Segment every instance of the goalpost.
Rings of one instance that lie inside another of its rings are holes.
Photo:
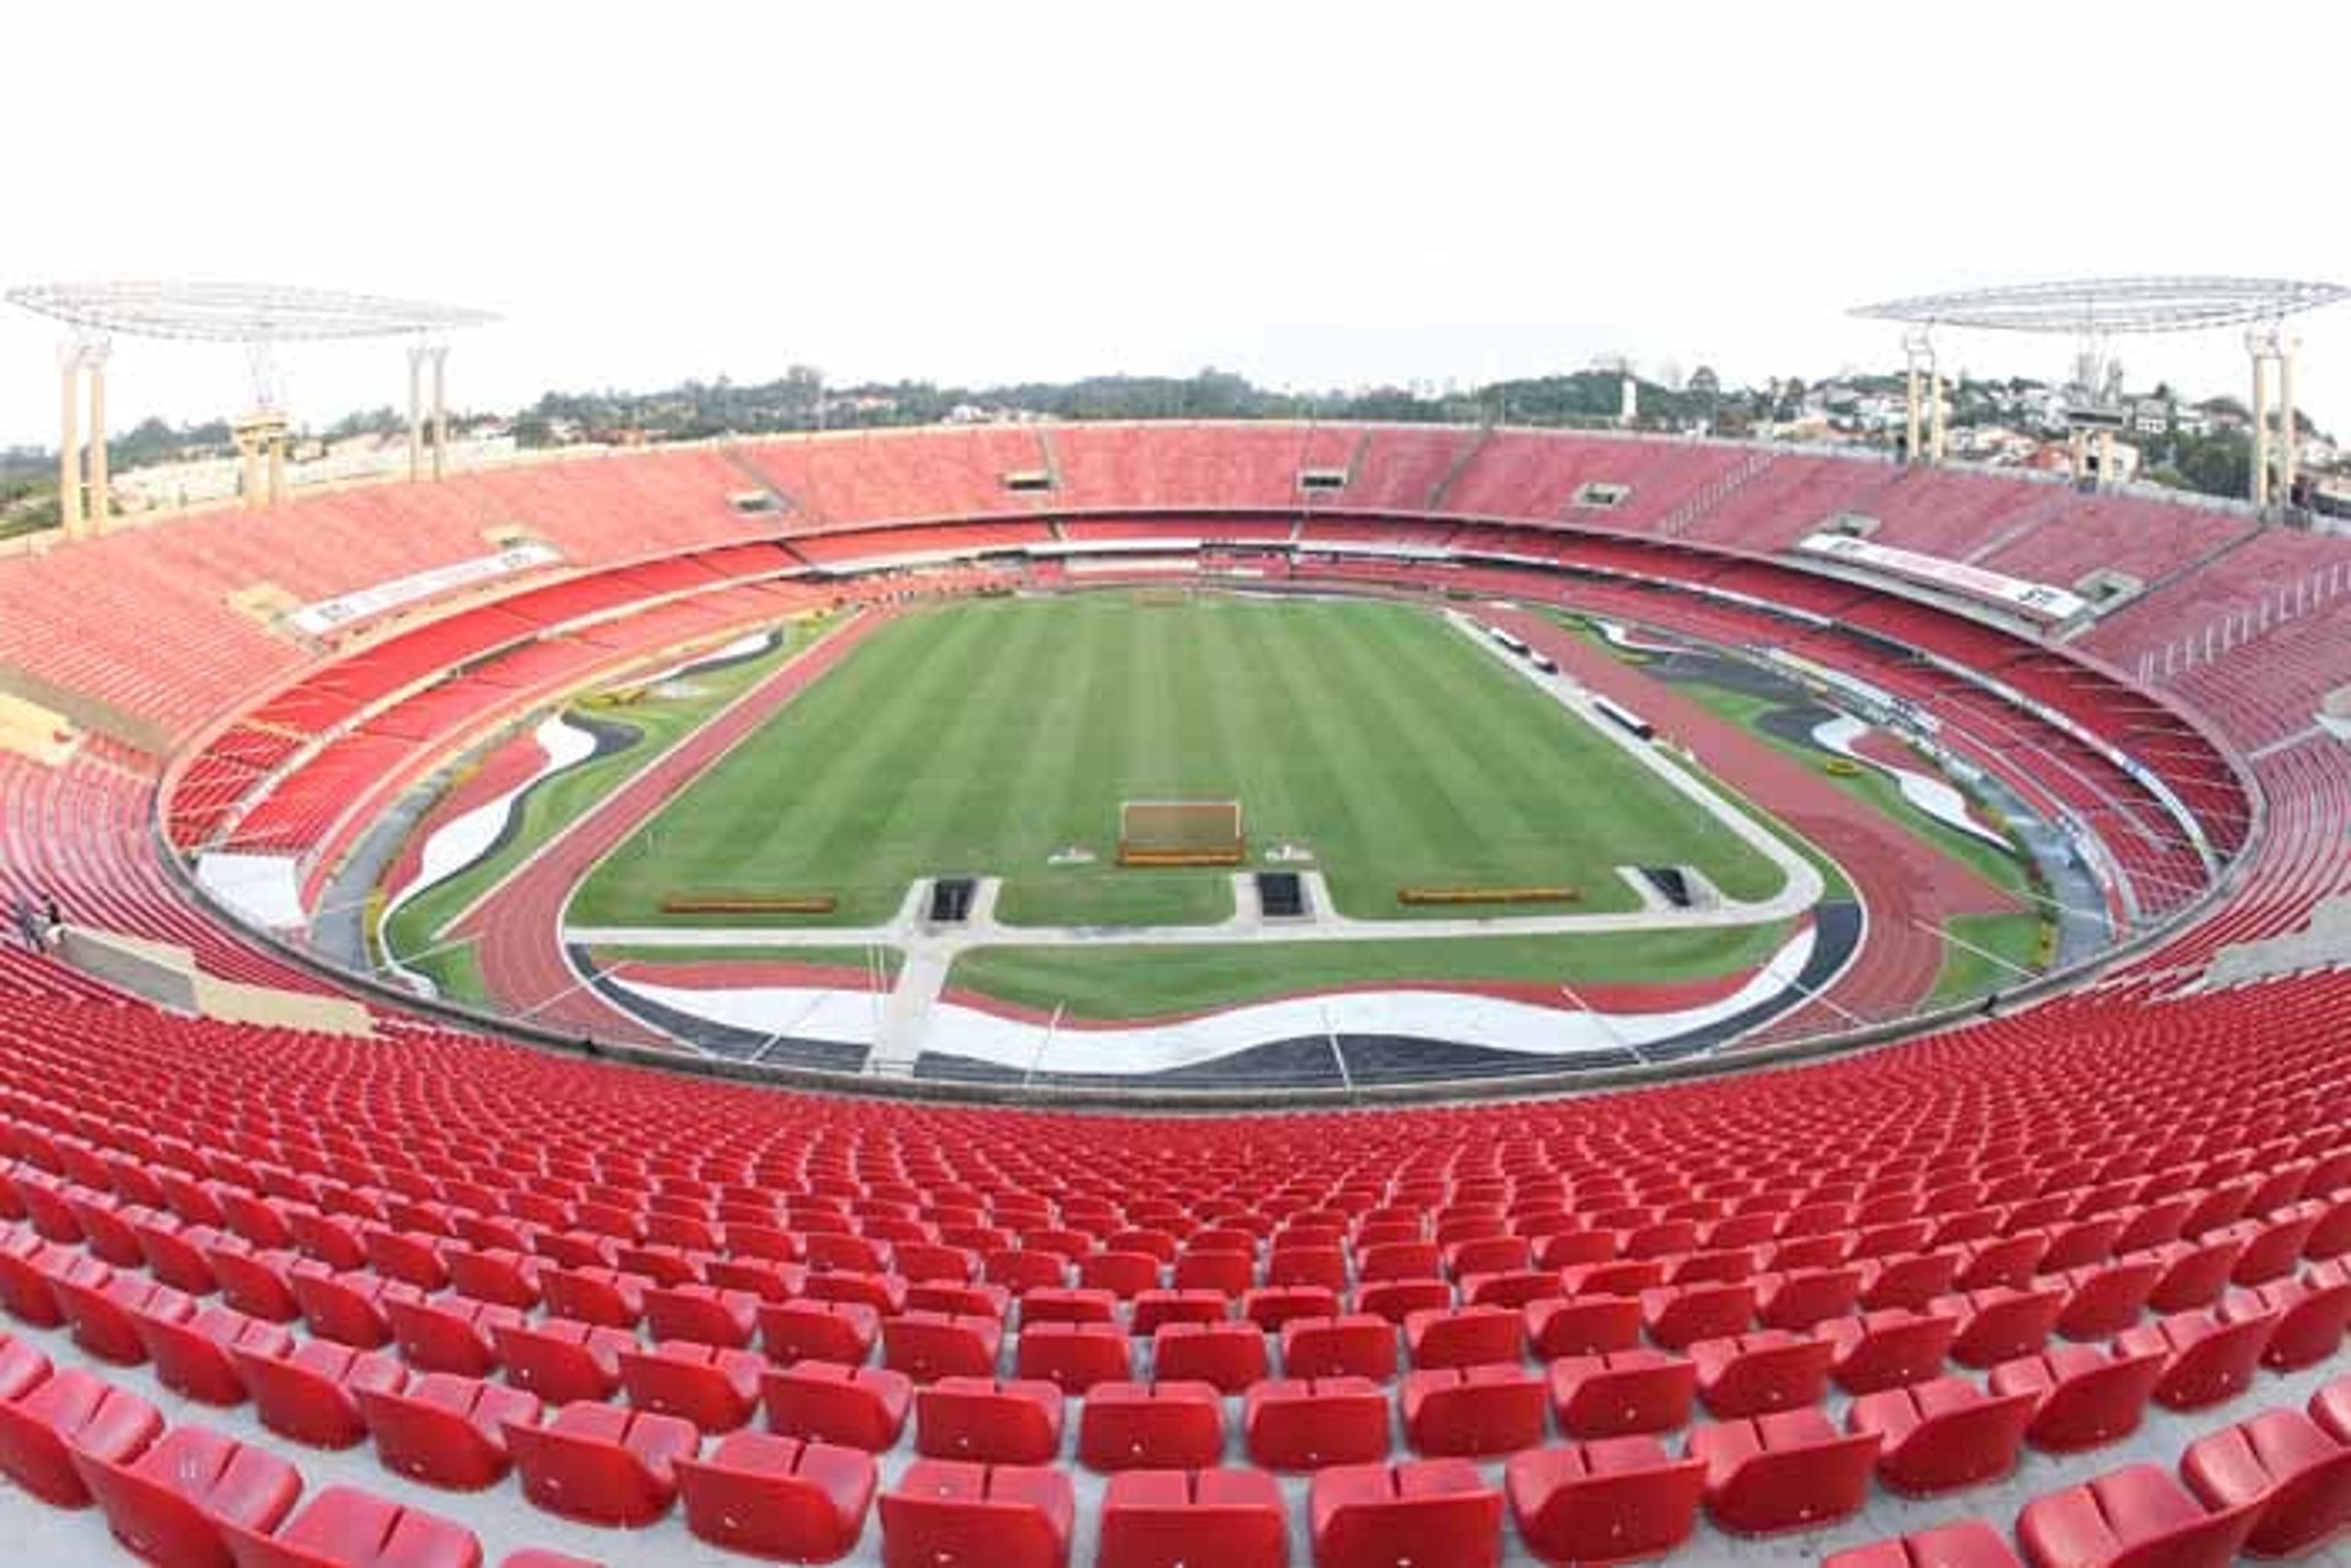
[[[1237,865],[1243,862],[1245,849],[1242,806],[1238,800],[1130,800],[1121,804],[1119,862],[1126,865],[1151,866]]]

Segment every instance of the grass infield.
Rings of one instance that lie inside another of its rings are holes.
[[[1140,613],[1121,595],[976,601],[930,608],[884,626],[758,735],[672,800],[581,885],[569,915],[579,925],[875,925],[894,915],[914,879],[946,872],[1006,877],[998,915],[1011,924],[1107,925],[1214,923],[1232,912],[1228,872],[1116,866],[1119,805],[1125,800],[1238,799],[1245,805],[1251,863],[1283,842],[1311,848],[1345,914],[1367,918],[1414,919],[1395,898],[1401,886],[1572,884],[1584,911],[1633,908],[1618,864],[1691,863],[1733,897],[1764,897],[1780,886],[1780,872],[1590,727],[1424,608],[1374,602],[1203,598]],[[664,915],[665,895],[777,892],[836,895],[831,916]],[[1092,863],[1054,866],[1050,857],[1071,845],[1092,852]]]

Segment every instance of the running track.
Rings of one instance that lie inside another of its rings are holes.
[[[676,1043],[611,1006],[572,973],[560,942],[561,911],[572,889],[646,819],[756,732],[802,691],[839,663],[873,630],[899,613],[895,609],[862,610],[758,685],[598,804],[542,848],[463,917],[450,935],[478,937],[478,958],[487,991],[504,1011],[549,1027],[673,1049]]]
[[[2013,911],[2020,906],[1965,864],[1855,801],[1828,779],[1633,666],[1622,664],[1581,637],[1531,612],[1489,610],[1486,616],[1556,660],[1563,671],[1693,747],[1708,770],[1747,797],[1770,802],[1774,814],[1838,862],[1858,892],[1869,919],[1863,951],[1827,996],[1850,1013],[1873,1019],[1912,1010],[1931,992],[1944,960],[1938,927],[1954,915]],[[866,611],[770,676],[549,842],[465,917],[452,935],[480,936],[479,960],[488,990],[506,1009],[555,1028],[663,1046],[674,1045],[580,984],[560,946],[561,911],[571,889],[651,814],[732,750],[897,612]],[[1807,1028],[1819,1029],[1834,1020],[1813,1015]]]
[[[1564,674],[1643,716],[1663,733],[1690,747],[1705,768],[1750,799],[1760,802],[1840,865],[1865,904],[1868,925],[1861,952],[1826,995],[1836,1005],[1869,1019],[1913,1010],[1933,989],[1943,961],[1943,943],[1936,929],[1953,915],[2014,912],[2022,906],[1968,865],[1855,800],[1830,780],[1642,671],[1617,660],[1584,638],[1534,612],[1486,608],[1480,613],[1555,660]],[[1797,1009],[1812,1030],[1840,1022],[1810,1007]]]

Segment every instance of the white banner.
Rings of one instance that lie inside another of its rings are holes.
[[[2065,590],[2008,576],[1974,566],[1886,546],[1844,534],[1815,534],[1806,537],[1799,547],[1805,551],[1850,562],[1998,604],[2037,619],[2052,622],[2068,621],[2090,609],[2088,601]]]
[[[561,554],[547,545],[533,543],[512,547],[493,556],[467,559],[389,581],[298,609],[288,619],[299,632],[319,636],[386,612],[438,596],[452,590],[560,562]]]

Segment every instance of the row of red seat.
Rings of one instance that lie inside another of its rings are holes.
[[[2345,1377],[2314,1393],[2305,1410],[2274,1408],[2197,1439],[2182,1456],[2177,1478],[2151,1463],[2130,1466],[2031,1501],[2016,1519],[2015,1535],[2034,1568],[2064,1568],[2079,1563],[2222,1563],[2242,1552],[2262,1558],[2295,1557],[2325,1546],[2351,1525],[2351,1378]],[[1944,1526],[1832,1555],[1824,1568],[2017,1568],[2021,1559],[1995,1530],[1979,1521]]]

